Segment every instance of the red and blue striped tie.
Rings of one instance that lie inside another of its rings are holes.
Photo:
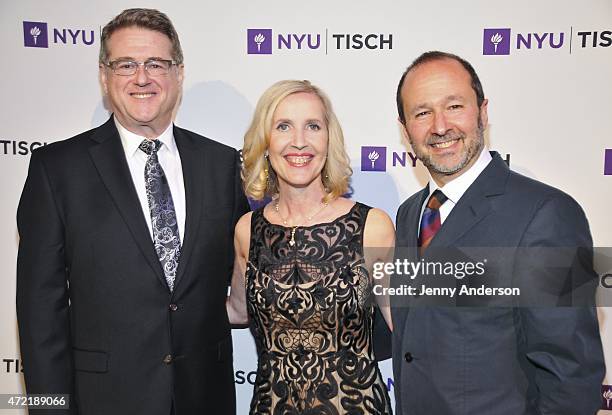
[[[419,236],[418,241],[419,251],[419,255],[422,256],[425,250],[429,245],[441,226],[441,219],[439,209],[444,202],[448,199],[441,190],[436,189],[430,197],[424,210],[421,219]]]

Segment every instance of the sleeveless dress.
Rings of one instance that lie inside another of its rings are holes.
[[[264,415],[391,414],[390,400],[372,350],[373,309],[369,274],[365,266],[363,247],[364,224],[370,207],[356,203],[348,213],[329,223],[296,228],[294,237],[295,245],[290,244],[292,228],[272,224],[263,216],[263,207],[252,213],[250,246],[246,272],[247,305],[258,350],[258,368],[250,410],[250,414]]]

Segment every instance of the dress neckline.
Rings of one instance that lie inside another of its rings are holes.
[[[273,226],[287,230],[290,230],[294,228],[307,229],[314,228],[320,226],[328,226],[333,224],[342,219],[351,215],[360,203],[356,201],[347,212],[330,221],[318,223],[306,226],[287,226],[280,224],[276,224],[269,221],[264,214],[265,206],[261,208],[261,216],[265,222],[269,225]]]

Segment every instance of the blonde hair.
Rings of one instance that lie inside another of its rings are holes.
[[[330,101],[326,94],[307,80],[302,81],[294,80],[284,80],[276,83],[267,89],[260,98],[256,107],[252,122],[244,137],[242,176],[246,195],[253,199],[260,200],[267,196],[274,196],[278,194],[278,179],[265,155],[269,145],[274,112],[282,100],[291,94],[300,93],[311,93],[316,95],[322,102],[324,109],[324,119],[328,132],[328,146],[327,159],[322,171],[322,181],[327,193],[323,201],[328,202],[347,193],[352,172],[350,161],[345,149],[343,133]]]

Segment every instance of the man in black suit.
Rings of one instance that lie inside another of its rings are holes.
[[[70,411],[48,411],[44,413],[107,414],[235,414],[235,401],[231,333],[225,306],[228,281],[233,262],[233,229],[238,218],[249,209],[241,188],[239,157],[236,150],[173,125],[172,120],[183,82],[183,57],[177,33],[166,15],[151,9],[130,9],[122,12],[104,27],[101,38],[100,79],[114,115],[103,125],[67,140],[49,145],[32,153],[28,175],[18,209],[19,249],[17,279],[17,313],[26,387],[29,394],[70,394]]]
[[[590,256],[592,244],[588,223],[580,206],[569,196],[561,191],[511,171],[497,153],[484,150],[483,131],[487,124],[487,103],[479,79],[471,65],[457,56],[441,52],[429,52],[420,56],[403,74],[397,90],[399,118],[405,137],[430,173],[430,184],[402,204],[397,215],[397,252],[416,261],[454,260],[461,247],[474,247],[490,254],[486,275],[480,278],[445,278],[421,276],[419,283],[455,289],[481,283],[503,288],[519,288],[523,296],[500,300],[487,294],[461,296],[440,290],[435,295],[419,290],[412,296],[392,300],[394,333],[393,348],[395,392],[398,415],[494,414],[499,415],[594,414],[600,405],[600,390],[604,369],[601,341],[593,301],[595,280]]]

